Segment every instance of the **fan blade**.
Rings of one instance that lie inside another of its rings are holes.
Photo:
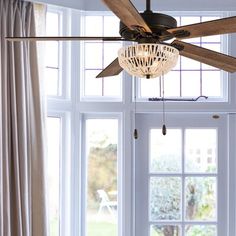
[[[109,64],[106,68],[97,75],[96,78],[106,77],[118,75],[118,74],[124,69],[120,67],[119,62],[117,57],[113,62]]]
[[[121,37],[99,37],[81,36],[70,36],[66,37],[62,36],[53,36],[51,37],[47,36],[43,36],[41,37],[6,37],[6,40],[9,41],[46,41],[94,41],[92,40],[99,41],[123,41],[125,40]]]
[[[224,18],[216,20],[199,23],[190,25],[183,26],[171,29],[166,30],[171,33],[178,39],[192,38],[208,36],[224,34],[232,33],[236,32],[236,17],[234,16],[235,17]]]
[[[132,3],[128,0],[103,0],[103,1],[107,6],[126,26],[132,30],[136,30],[136,29],[141,27],[144,32],[149,32],[149,33],[153,32],[151,30],[142,17]]]
[[[181,56],[185,56],[186,57],[209,65],[223,70],[229,72],[236,72],[236,58],[220,53],[207,49],[187,43],[180,41],[177,40],[173,41],[171,45],[180,50],[179,52]]]

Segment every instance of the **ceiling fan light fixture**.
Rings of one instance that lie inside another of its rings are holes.
[[[175,48],[171,46],[163,44],[143,43],[139,44],[122,47],[118,52],[118,58],[120,66],[132,76],[136,76],[142,78],[153,78],[158,77],[169,72],[177,63],[179,55],[179,51]]]

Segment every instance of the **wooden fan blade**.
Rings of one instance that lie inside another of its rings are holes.
[[[125,40],[121,37],[99,37],[81,36],[70,36],[66,37],[62,36],[53,36],[51,37],[47,36],[43,36],[41,37],[6,37],[6,40],[9,41],[14,41],[12,42],[21,41],[94,41],[92,40],[99,41],[123,41]]]
[[[220,53],[207,49],[187,43],[180,41],[176,40],[172,42],[172,45],[180,50],[179,52],[181,56],[185,56],[186,57],[209,65],[223,70],[229,72],[236,72],[236,58]]]
[[[106,77],[118,75],[123,69],[119,64],[118,58],[117,58],[102,71],[95,77],[97,78]]]
[[[128,0],[103,0],[103,1],[107,6],[126,26],[132,30],[134,30],[138,28],[136,27],[141,27],[145,32],[149,32],[149,33],[153,32],[151,30],[142,17],[132,3]]]
[[[192,38],[208,36],[224,34],[232,33],[236,32],[236,17],[234,16],[235,17],[224,18],[216,20],[199,23],[190,25],[183,26],[171,29],[166,30],[173,34],[178,39]]]

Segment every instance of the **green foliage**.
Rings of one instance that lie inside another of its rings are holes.
[[[98,207],[97,190],[99,189],[103,189],[107,192],[112,191],[117,189],[117,144],[107,144],[107,146],[102,146],[104,145],[99,146],[91,147],[89,152],[88,163],[89,168],[88,169],[88,206],[90,209]]]

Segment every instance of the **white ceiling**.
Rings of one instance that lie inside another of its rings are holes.
[[[152,0],[152,9],[156,11],[156,10],[167,11],[236,11],[236,0]],[[72,8],[83,10],[90,10],[95,11],[104,10],[108,10],[102,2],[102,0],[28,0],[28,1],[45,3]],[[145,6],[145,0],[132,0],[133,4],[140,10],[144,10]]]

